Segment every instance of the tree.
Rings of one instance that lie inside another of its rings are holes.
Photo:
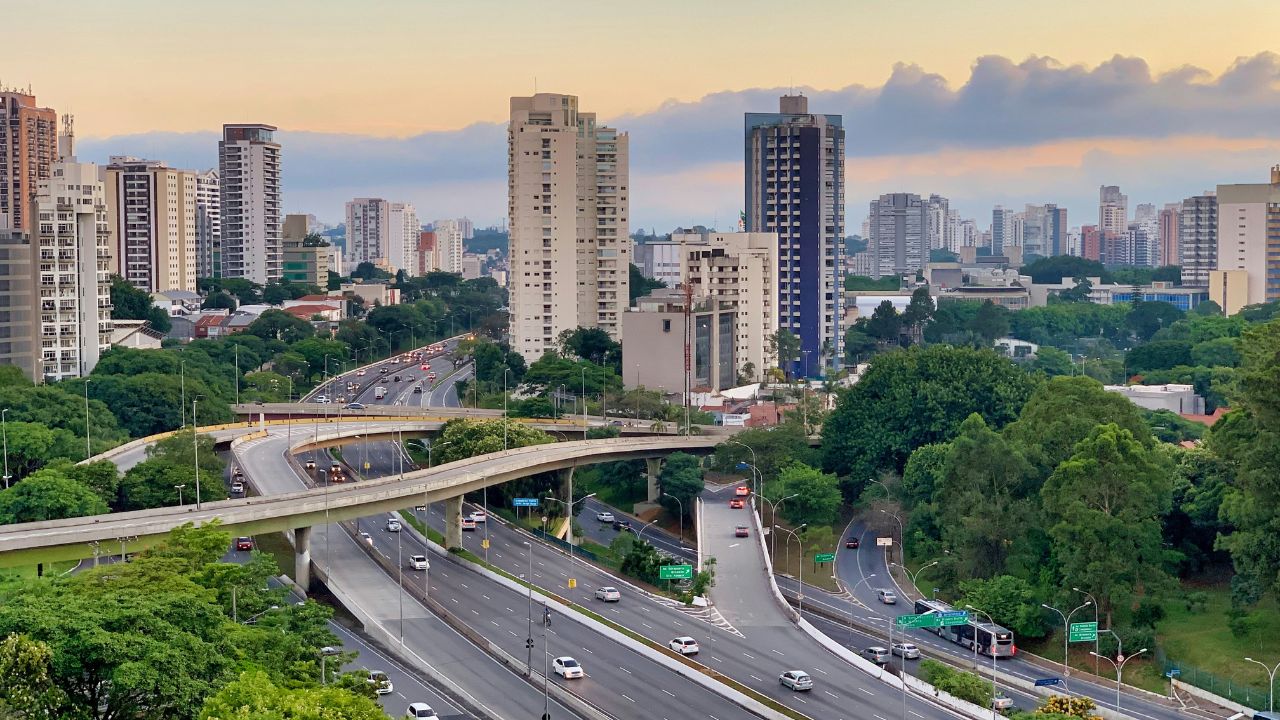
[[[923,327],[931,321],[936,308],[927,286],[922,286],[913,291],[910,301],[902,314],[902,320],[911,332],[913,342],[918,343],[923,339]]]
[[[40,424],[10,421],[5,424],[8,450],[7,462],[9,471],[12,476],[9,480],[10,484],[23,478],[46,464],[53,459],[58,443],[57,433],[70,434],[63,430],[52,430]]]
[[[181,494],[184,500],[194,502],[196,495],[195,469],[196,451],[191,430],[183,430],[147,449],[148,459],[130,468],[120,482],[120,495],[116,508],[122,510],[133,510],[175,505],[179,502],[179,492],[175,486],[186,485]],[[227,498],[226,489],[222,481],[225,465],[214,451],[214,440],[210,435],[198,436],[200,476],[200,499],[206,502]]]
[[[784,514],[793,525],[806,524],[813,526],[829,526],[838,518],[841,499],[838,481],[835,475],[827,474],[801,463],[794,463],[784,469],[778,477],[781,488],[778,492],[783,496],[796,495],[784,505]]]
[[[1134,300],[1131,305],[1132,308],[1126,317],[1126,325],[1138,340],[1145,342],[1164,326],[1170,325],[1183,317],[1183,313],[1170,303],[1157,301],[1153,302]]]
[[[1010,329],[1009,310],[1001,306],[998,306],[988,299],[979,308],[972,322],[971,329],[980,336],[989,342],[1008,335]]]
[[[1068,303],[1073,303],[1090,302],[1090,296],[1092,289],[1092,283],[1088,278],[1080,277],[1075,279],[1077,284],[1072,288],[1068,290],[1064,290],[1050,296],[1051,300],[1055,299],[1059,302]]]
[[[554,437],[523,423],[502,419],[479,421],[463,419],[449,420],[442,428],[434,459],[436,465],[507,449],[554,442]]]
[[[649,295],[653,290],[666,287],[665,283],[659,280],[649,278],[643,275],[642,271],[632,262],[629,266],[629,302],[630,306],[634,307],[638,298],[644,296]]]
[[[866,331],[866,319],[860,318],[846,330],[844,346],[845,350],[845,362],[850,365],[858,363],[870,356],[879,348],[879,342]]]
[[[950,443],[934,443],[917,447],[911,454],[903,470],[901,486],[902,502],[908,510],[930,502],[933,498],[935,491],[942,479],[951,447]]]
[[[558,341],[563,355],[567,357],[576,357],[600,366],[610,367],[616,372],[621,373],[622,351],[621,345],[602,329],[580,327],[561,332]]]
[[[1223,308],[1219,304],[1212,300],[1203,300],[1190,310],[1189,315],[1205,317],[1215,317],[1223,315]]]
[[[1126,356],[1126,364],[1130,375],[1150,370],[1163,370],[1181,366],[1193,365],[1192,354],[1192,346],[1190,342],[1178,340],[1148,342],[1131,349]]]
[[[28,718],[55,718],[55,712],[66,700],[53,682],[52,674],[53,656],[49,646],[22,634],[11,634],[0,640],[0,717],[17,719]]]
[[[767,337],[767,356],[773,358],[779,368],[785,368],[799,360],[800,354],[800,338],[786,328],[781,328]]]
[[[1162,546],[1161,517],[1171,507],[1172,487],[1164,459],[1136,439],[1130,431],[1112,423],[1100,425],[1076,445],[1074,454],[1056,468],[1041,491],[1054,556],[1063,576],[1092,589],[1109,626],[1114,627],[1113,616],[1118,608],[1127,608],[1139,596],[1157,591],[1166,584],[1167,556]]]
[[[1024,266],[1020,269],[1021,274],[1030,275],[1033,283],[1042,284],[1060,283],[1066,278],[1096,277],[1109,280],[1108,272],[1100,262],[1070,255],[1061,255],[1039,259]]]
[[[42,521],[108,513],[108,506],[88,487],[58,471],[46,469],[36,472],[7,490],[0,491],[0,524],[5,524]]]
[[[976,411],[990,426],[1000,427],[1014,419],[1031,392],[1034,380],[1009,360],[990,350],[935,345],[892,352],[877,357],[859,383],[841,394],[835,409],[823,425],[823,468],[850,478],[845,497],[856,497],[864,480],[881,470],[901,471],[913,449],[921,445],[952,439],[963,420]]]
[[[223,291],[216,291],[208,294],[203,301],[201,307],[206,310],[223,309],[233,311],[238,307],[238,303],[234,297],[228,293]]]
[[[692,498],[701,492],[704,486],[703,473],[700,461],[697,457],[681,452],[676,452],[669,455],[663,465],[659,478],[659,484],[662,491],[672,496],[687,508],[693,508]],[[670,509],[674,510],[678,505],[672,500]],[[672,498],[663,497],[664,504]]]
[[[247,327],[245,332],[264,339],[271,339],[280,340],[287,343],[293,343],[312,336],[314,332],[313,326],[308,322],[283,311],[272,309],[264,312]]]
[[[885,300],[880,303],[873,312],[865,327],[865,332],[883,344],[896,344],[902,331],[903,320],[898,314],[896,309],[891,301]]]
[[[1239,365],[1241,360],[1241,354],[1239,348],[1239,339],[1235,337],[1218,337],[1195,344],[1191,349],[1189,362],[1178,363],[1183,365],[1204,366],[1224,366],[1235,367]]]
[[[380,269],[372,263],[368,262],[361,262],[357,266],[350,274],[350,279],[355,280],[371,281],[374,280],[387,280],[391,279],[391,274],[384,270]]]
[[[1049,632],[1044,609],[1032,586],[1025,579],[1008,575],[1000,575],[987,580],[977,579],[960,582],[962,604],[972,605],[990,614],[995,622],[1013,631],[1018,638],[1042,638]]]
[[[810,447],[802,423],[788,421],[777,425],[763,428],[749,428],[735,435],[734,442],[725,442],[717,446],[710,460],[710,468],[723,473],[741,472],[749,469],[739,464],[754,462],[762,478],[769,479],[776,478],[784,468],[796,463],[812,466],[818,465],[821,459],[818,450]]]
[[[577,394],[582,392],[584,372],[585,370],[585,389],[588,395],[597,394],[606,390],[620,390],[623,384],[621,379],[612,368],[602,366],[586,361],[572,361],[549,352],[529,366],[522,380],[525,387],[538,394],[546,394],[564,384],[566,392]]]
[[[199,715],[200,720],[385,720],[386,714],[375,701],[338,686],[315,688],[286,688],[273,683],[267,674],[262,672],[245,672],[205,701]]]
[[[1044,346],[1038,349],[1034,357],[1025,366],[1029,371],[1040,373],[1049,378],[1074,374],[1074,367],[1070,354],[1054,347]]]
[[[153,328],[160,332],[168,332],[171,328],[170,318],[166,312],[155,305],[148,293],[135,287],[118,275],[113,275],[111,279],[110,294],[112,306],[111,315],[112,319],[131,319],[148,321]]]

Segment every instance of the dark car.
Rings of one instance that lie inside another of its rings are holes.
[[[860,545],[860,540],[856,537],[851,537],[846,540],[845,547],[849,549],[858,549]]]
[[[613,529],[622,532],[633,532],[633,529],[629,521],[625,520],[615,519],[612,525]]]
[[[236,539],[235,544],[235,549],[238,551],[251,551],[254,547],[254,542],[252,538],[247,536],[241,536]]]

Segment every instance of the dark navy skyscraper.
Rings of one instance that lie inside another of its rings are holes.
[[[801,339],[801,356],[789,369],[812,375],[822,366],[840,367],[843,361],[842,306],[842,252],[844,229],[844,131],[840,115],[809,115],[806,96],[782,96],[778,113],[746,113],[745,118],[745,230],[753,232],[772,232],[778,234],[778,326],[789,330]]]

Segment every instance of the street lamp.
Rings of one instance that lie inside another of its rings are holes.
[[[854,607],[854,593],[861,584],[866,583],[876,576],[875,572],[864,577],[848,590],[849,620],[850,639],[852,640],[854,630],[853,623]]]
[[[200,397],[198,396],[192,399],[193,443],[193,459],[195,478],[196,506],[198,512],[201,508],[201,494],[199,474],[198,455],[198,439],[197,404]]]
[[[4,469],[3,478],[5,489],[9,489],[9,482],[11,477],[9,469],[7,446],[7,426],[5,417],[10,410],[9,408],[4,408],[0,413],[0,433],[3,437]]]
[[[914,573],[906,566],[891,562],[889,566],[895,566],[900,568],[907,575],[910,580],[912,586],[923,598],[923,593],[919,593],[918,582],[918,576],[925,570],[940,563],[940,561],[936,560],[917,569]]]
[[[997,656],[993,647],[990,652],[992,660],[992,683],[993,687],[991,707],[992,715],[993,720],[997,717],[996,703],[998,690],[997,686],[996,665],[996,660]],[[992,625],[995,625],[994,619],[987,613],[971,605],[965,605],[966,609],[979,613],[987,618]],[[995,642],[993,637],[991,642]]]
[[[728,438],[728,442],[736,444],[745,448],[751,453],[752,459],[753,477],[758,477],[757,458],[753,448],[746,444],[733,438]],[[754,490],[755,494],[759,494],[759,481],[757,480]]]
[[[663,492],[662,495],[671,498],[677,502],[679,507],[680,539],[681,544],[683,545],[683,510],[682,501],[675,496],[669,493]]]
[[[1096,598],[1089,593],[1077,587],[1071,589],[1086,596],[1092,603],[1094,610],[1094,621],[1096,629],[1099,619],[1099,607]],[[1095,677],[1099,672],[1099,661],[1095,656]],[[1095,635],[1095,653],[1099,652],[1099,641]]]
[[[644,531],[648,529],[657,522],[656,518],[648,522],[637,532],[636,539],[637,542],[642,542],[642,535]]]
[[[561,500],[553,496],[546,496],[542,499],[556,501],[565,506],[565,513],[569,523],[569,528],[568,535],[570,539],[569,545],[571,560],[576,566],[577,562],[576,557],[573,551],[574,545],[572,541],[573,531],[573,514],[572,510],[573,506],[590,498],[595,496],[597,493],[591,493],[575,501],[572,500],[572,495],[570,495],[570,501]]]
[[[1269,667],[1263,663],[1250,657],[1244,657],[1245,660],[1262,666],[1267,671],[1269,678],[1269,693],[1268,712],[1274,712],[1274,686],[1276,673],[1280,668],[1280,662],[1274,667]]]
[[[1064,648],[1063,671],[1064,676],[1069,676],[1069,668],[1068,664],[1069,652],[1069,646],[1070,618],[1079,610],[1093,605],[1092,600],[1090,600],[1065,614],[1060,610],[1042,602],[1042,607],[1054,611],[1062,617],[1064,624]]]
[[[772,526],[775,532],[779,530],[786,532],[791,536],[787,542],[788,564],[789,566],[789,547],[790,539],[794,537],[800,548],[800,558],[798,584],[799,582],[798,595],[798,611],[802,616],[803,610],[803,557],[804,553],[803,548],[803,544],[797,533],[797,532],[805,527],[808,523],[803,523],[792,531],[775,524]]]
[[[85,378],[84,383],[85,417],[86,451],[86,460],[92,457],[90,445],[90,427],[89,404],[88,388],[91,378]]]
[[[327,685],[327,668],[326,663],[327,657],[336,655],[340,652],[337,648],[330,646],[324,646],[320,651],[322,663],[322,685]]]
[[[1119,661],[1118,663],[1110,658],[1093,652],[1090,653],[1108,662],[1115,668],[1117,674],[1116,685],[1116,698],[1115,707],[1118,713],[1120,709],[1121,690],[1123,667],[1127,662],[1147,652],[1147,648],[1143,648],[1133,655],[1126,657],[1122,655],[1118,655]]]
[[[799,493],[796,493],[779,499],[776,504],[768,500],[766,496],[760,495],[761,499],[765,500],[769,505],[771,513],[771,523],[776,521],[777,513],[777,508],[780,507],[785,500],[797,497]],[[771,539],[771,545],[770,552],[771,558],[776,558],[776,534]]]
[[[183,499],[182,492],[186,485],[185,484],[177,484],[173,486],[177,490],[179,503],[178,504],[180,508],[183,504]]]

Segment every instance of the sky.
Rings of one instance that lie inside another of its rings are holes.
[[[679,224],[730,227],[742,206],[742,112],[773,112],[782,92],[804,92],[812,112],[842,114],[847,132],[847,229],[856,234],[871,198],[886,192],[939,193],[985,229],[993,205],[1053,202],[1068,207],[1071,226],[1095,219],[1098,185],[1119,184],[1134,204],[1173,202],[1221,183],[1264,181],[1280,153],[1280,56],[1270,51],[1280,30],[1280,3],[1273,0],[1106,0],[826,1],[694,0],[500,2],[496,0],[220,0],[217,4],[168,0],[4,0],[5,43],[0,44],[0,85],[32,88],[41,104],[75,116],[80,159],[101,161],[127,153],[197,169],[215,166],[217,131],[223,122],[264,122],[280,127],[285,169],[285,209],[339,222],[347,199],[372,196],[415,203],[423,220],[466,215],[481,226],[500,223],[506,208],[505,124],[510,96],[542,91],[576,94],[582,107],[631,135],[631,227],[668,231]]]

